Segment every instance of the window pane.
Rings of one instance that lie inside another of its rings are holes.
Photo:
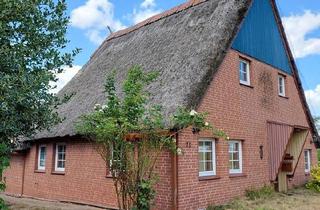
[[[235,151],[234,150],[234,143],[229,143],[229,152]]]
[[[58,161],[58,168],[64,168],[64,166],[63,161]]]
[[[209,152],[205,153],[205,159],[208,161],[212,161],[212,152]]]
[[[235,161],[233,162],[233,166],[234,168],[232,169],[240,169],[240,166],[239,161]]]
[[[234,151],[237,151],[238,153],[239,149],[239,143],[234,143]]]
[[[229,161],[229,169],[233,169],[233,161]]]
[[[205,162],[199,162],[199,172],[204,172],[205,170]]]
[[[199,152],[199,161],[204,161],[205,159],[205,153],[203,152]]]
[[[39,164],[42,168],[43,166],[44,168],[45,164],[44,160],[40,160]]]
[[[212,161],[208,161],[207,163],[206,161],[206,171],[213,171],[213,168]]]
[[[238,152],[234,152],[233,155],[233,160],[237,160],[238,162],[239,158],[239,153]]]
[[[242,81],[247,81],[248,76],[247,73],[248,73],[247,70],[247,63],[246,63],[242,61],[240,61],[240,71],[239,69],[240,79]]]
[[[212,142],[205,142],[205,147],[206,151],[211,151],[212,149]]]

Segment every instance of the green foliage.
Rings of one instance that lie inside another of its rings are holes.
[[[1,179],[3,170],[9,165],[8,154],[9,156],[8,147],[14,145],[10,142],[21,136],[29,137],[40,130],[47,129],[61,121],[56,111],[57,106],[63,102],[53,94],[49,92],[53,87],[49,83],[57,80],[56,74],[62,72],[64,66],[71,66],[74,56],[79,52],[79,48],[69,53],[62,53],[68,41],[65,37],[69,20],[69,18],[66,14],[66,4],[64,0],[0,0],[0,111],[0,181]],[[4,189],[5,184],[1,182],[0,191]]]
[[[65,36],[69,20],[69,18],[66,14],[66,4],[64,0],[0,0],[0,86],[0,131],[1,141],[8,141],[22,135],[29,136],[39,130],[48,128],[60,121],[59,117],[54,110],[61,101],[48,91],[52,88],[49,83],[57,80],[55,73],[61,73],[64,66],[71,66],[74,56],[80,51],[77,49],[70,53],[61,53],[68,42]]]
[[[149,210],[151,205],[151,203],[150,203],[154,198],[155,194],[155,190],[153,188],[153,183],[150,182],[153,180],[146,180],[144,179],[139,183],[138,188],[138,196],[137,205],[136,209],[141,210]]]
[[[317,192],[320,192],[320,167],[318,166],[316,166],[311,169],[311,177],[312,179],[306,184],[306,188],[309,189],[313,190]]]
[[[122,89],[124,97],[121,99],[117,96],[115,85],[115,73],[108,75],[105,87],[107,96],[106,105],[96,104],[94,112],[82,117],[80,122],[76,126],[77,133],[88,137],[97,143],[97,150],[105,161],[110,164],[110,172],[113,177],[118,199],[118,204],[121,209],[129,209],[133,208],[144,209],[150,209],[150,205],[155,193],[153,188],[156,178],[154,171],[155,164],[161,152],[165,149],[182,154],[181,149],[176,147],[175,137],[178,132],[187,127],[195,127],[198,131],[208,129],[212,131],[214,135],[219,135],[224,136],[224,133],[205,122],[206,114],[198,113],[181,108],[178,109],[176,113],[167,120],[163,114],[162,106],[156,105],[148,105],[150,93],[145,90],[145,87],[153,82],[157,76],[156,72],[145,73],[139,66],[134,66],[129,71],[126,79],[123,83]],[[170,132],[170,130],[175,130],[175,132]]]
[[[246,197],[250,200],[265,199],[270,197],[274,195],[274,189],[270,186],[265,186],[259,189],[253,188],[249,188],[251,189],[246,190]]]
[[[314,120],[315,123],[318,131],[320,132],[320,117],[315,117]]]
[[[1,197],[0,200],[0,209],[3,210],[8,210],[8,208],[5,202]]]

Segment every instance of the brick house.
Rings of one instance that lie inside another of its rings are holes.
[[[100,157],[90,142],[75,133],[74,123],[80,116],[93,110],[94,104],[105,101],[104,88],[105,75],[115,68],[118,72],[119,87],[129,68],[134,65],[140,65],[146,70],[156,70],[160,72],[158,80],[148,87],[153,96],[151,102],[163,105],[166,114],[171,114],[179,105],[210,113],[207,119],[217,127],[223,129],[230,137],[229,141],[213,138],[209,133],[201,132],[197,134],[187,129],[177,137],[177,145],[184,150],[184,154],[179,156],[164,151],[157,166],[160,181],[157,186],[156,209],[202,209],[211,204],[221,204],[243,194],[247,188],[272,184],[279,191],[305,183],[309,178],[310,166],[317,164],[316,148],[319,144],[319,137],[312,119],[304,94],[296,65],[288,44],[277,8],[274,0],[191,0],[168,11],[150,18],[132,27],[112,34],[106,39],[79,73],[60,91],[59,95],[74,93],[71,99],[59,108],[60,115],[66,118],[64,122],[51,129],[37,134],[34,138],[24,142],[12,154],[10,167],[5,173],[4,178],[7,184],[6,193],[12,195],[89,204],[111,208],[117,208],[116,196],[111,178],[107,176],[105,163]]]

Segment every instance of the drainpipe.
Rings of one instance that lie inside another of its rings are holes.
[[[21,194],[21,198],[24,194],[24,187],[25,177],[25,173],[26,159],[26,154],[24,154],[24,159],[23,157],[24,162],[23,160],[23,165],[22,180]]]
[[[176,154],[172,154],[172,177],[173,195],[173,210],[178,210],[178,155]],[[176,146],[178,146],[178,134],[176,134]]]

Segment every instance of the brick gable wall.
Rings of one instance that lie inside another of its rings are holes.
[[[230,177],[228,167],[229,162],[228,149],[228,143],[224,140],[220,140],[216,141],[216,154],[217,176],[210,180],[199,180],[198,171],[198,138],[211,137],[210,133],[202,133],[195,135],[190,131],[185,131],[180,137],[179,145],[184,150],[184,155],[179,157],[179,186],[178,190],[179,196],[179,209],[193,209],[204,208],[211,204],[221,204],[231,199],[244,194],[245,190],[251,187],[258,187],[270,183],[269,178],[269,159],[267,139],[267,121],[275,121],[294,125],[309,126],[292,76],[286,75],[286,89],[288,98],[283,98],[278,96],[278,73],[283,73],[270,66],[253,59],[240,54],[236,51],[230,50],[215,76],[200,105],[198,111],[209,113],[208,120],[217,127],[222,129],[229,135],[230,139],[239,140],[243,140],[243,172],[242,176],[234,177]],[[244,86],[239,84],[239,56],[250,61],[251,81],[251,87]],[[289,182],[290,186],[303,184],[310,177],[304,174],[304,158],[302,153],[295,176],[295,178]],[[305,148],[312,149],[312,165],[317,164],[315,145],[310,143],[311,137],[309,133]],[[259,148],[262,144],[264,155],[261,161]]]

